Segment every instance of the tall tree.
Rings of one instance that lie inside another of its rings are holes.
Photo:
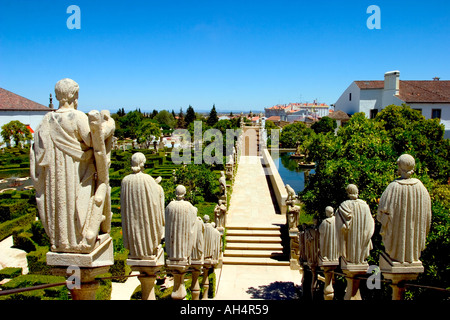
[[[206,122],[207,122],[207,125],[212,127],[219,121],[215,107],[215,105],[214,104],[211,110],[208,118]]]
[[[196,117],[195,112],[192,106],[190,104],[188,108],[187,107],[186,115],[184,119],[186,127],[188,127],[188,125],[194,121],[195,121]]]
[[[178,116],[177,123],[176,127],[179,128],[185,128],[186,126],[185,119],[184,121],[184,116],[182,108],[180,108],[180,111]]]
[[[26,125],[17,120],[14,120],[2,126],[1,130],[2,129],[0,134],[5,142],[10,142],[11,138],[15,143],[16,147],[21,147],[20,141],[21,142],[23,142],[32,139],[32,135],[30,131]]]

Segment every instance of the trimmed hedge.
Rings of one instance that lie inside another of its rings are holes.
[[[20,230],[25,230],[35,219],[35,214],[34,212],[22,216],[12,220],[10,220],[0,224],[0,241],[8,237],[14,233],[14,232],[18,232]]]
[[[65,285],[61,285],[61,286],[18,293],[9,295],[1,296],[0,300],[69,300],[69,291]],[[20,275],[0,287],[4,290],[8,290],[18,288],[32,287],[38,285],[65,282],[65,278],[64,277],[48,275],[39,275],[29,274],[27,275]]]
[[[22,268],[8,267],[7,268],[1,269],[0,272],[0,281],[4,279],[12,279],[22,275]]]
[[[51,267],[47,265],[46,260],[46,254],[49,250],[48,247],[38,247],[36,251],[33,251],[27,254],[26,256],[28,264],[29,274],[50,275],[51,273]]]

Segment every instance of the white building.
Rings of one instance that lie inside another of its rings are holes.
[[[46,113],[53,110],[53,109],[40,104],[20,96],[2,88],[0,88],[0,128],[6,124],[13,120],[17,120],[30,127],[33,132],[37,127]],[[0,145],[3,141],[0,136]],[[4,143],[1,147],[5,147]]]
[[[353,81],[340,97],[335,104],[335,110],[341,110],[350,115],[359,112],[364,112],[368,118],[374,118],[378,112],[388,105],[401,105],[404,103],[415,109],[419,110],[426,119],[439,118],[445,126],[445,137],[450,139],[450,81],[440,81],[439,77],[428,81],[410,81],[400,80],[400,71],[393,71],[385,73],[384,81],[373,80],[361,81]]]

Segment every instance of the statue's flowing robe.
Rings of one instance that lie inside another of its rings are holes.
[[[324,260],[331,261],[335,261],[339,259],[335,229],[335,217],[333,216],[324,220],[323,220],[319,228],[320,238],[320,255]]]
[[[209,223],[205,223],[204,244],[204,255],[205,259],[219,260],[219,257],[221,249],[221,236],[220,232]]]
[[[197,218],[196,225],[196,241],[191,255],[191,259],[194,260],[199,260],[203,259],[204,249],[204,233],[205,227],[203,222],[201,218]]]
[[[88,118],[83,112],[72,109],[59,109],[58,111],[47,113],[36,130],[33,145],[30,151],[30,171],[36,191],[36,200],[40,218],[51,243],[51,250],[55,252],[79,252],[80,248],[85,239],[87,219],[91,210],[93,197],[95,189],[95,167]]]
[[[339,253],[345,258],[348,263],[363,264],[369,255],[372,248],[372,243],[371,238],[374,232],[374,220],[371,214],[370,209],[366,202],[360,199],[344,201],[338,208],[335,220],[336,226],[336,232],[338,243]]]
[[[124,246],[129,250],[129,257],[133,259],[145,259],[157,255],[158,246],[161,242],[164,235],[164,226],[165,222],[164,211],[164,194],[161,188],[151,176],[142,172],[127,175],[122,181],[121,188],[121,203],[122,229]]]
[[[197,230],[196,226],[197,216],[197,209],[189,202],[182,200],[172,200],[166,208],[165,213],[165,235],[166,251],[168,255],[168,259],[175,260],[186,260],[190,259],[193,248],[196,241],[196,234]]]
[[[391,258],[400,262],[414,262],[419,260],[421,252],[425,249],[426,237],[429,231],[431,223],[431,200],[428,192],[420,180],[413,178],[409,179],[399,179],[389,184],[381,196],[378,211],[377,220],[382,223],[381,234],[386,252]]]
[[[308,228],[305,232],[304,236],[305,238],[305,251],[308,264],[315,265],[318,263],[319,243],[319,232],[317,228],[315,227],[311,227],[313,228]]]

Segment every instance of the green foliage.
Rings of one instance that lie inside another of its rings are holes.
[[[14,141],[16,146],[21,147],[20,143],[32,139],[32,135],[30,131],[26,125],[17,120],[14,120],[2,126],[0,134],[3,139],[3,141],[8,142],[12,139]]]
[[[206,122],[208,126],[212,127],[219,121],[215,107],[215,105],[214,104],[210,112]]]
[[[334,131],[337,127],[337,122],[336,120],[326,116],[320,119],[320,120],[316,122],[311,125],[311,129],[316,133],[325,133],[334,132]]]
[[[49,250],[49,248],[47,247],[38,247],[36,251],[32,251],[26,255],[29,272],[29,274],[50,275],[51,273],[51,267],[47,265],[46,260],[46,254]]]
[[[69,300],[68,288],[64,285],[60,286],[37,290],[13,294],[0,297],[0,300]],[[29,275],[21,275],[2,285],[2,290],[8,290],[18,288],[22,288],[35,286],[44,284],[61,283],[65,282],[65,278],[60,276],[27,274]]]
[[[300,142],[313,132],[313,130],[307,127],[304,123],[300,122],[295,122],[295,123],[284,126],[280,137],[280,141],[281,147],[286,148],[295,148],[298,142]]]
[[[0,281],[6,278],[9,279],[11,279],[20,276],[22,273],[22,268],[8,267],[7,268],[1,269],[0,272]]]
[[[198,165],[191,164],[178,168],[175,173],[177,180],[176,185],[180,184],[185,186],[187,192],[184,200],[190,201],[194,205],[205,201],[212,202],[217,202],[220,189],[218,180],[219,178],[215,173],[211,171],[209,166],[205,164]]]
[[[175,125],[176,121],[171,113],[166,110],[162,110],[153,118],[159,122],[157,123],[163,124],[171,128],[173,128]]]
[[[195,119],[196,121],[196,115],[194,110],[192,106],[190,104],[188,108],[187,107],[186,115],[184,119],[185,122],[185,126],[188,127],[190,123],[192,123]]]
[[[6,221],[6,222],[0,224],[0,240],[2,240],[8,237],[14,233],[14,232],[18,232],[20,230],[24,230],[35,218],[35,213],[31,213],[22,216],[15,219]]]

